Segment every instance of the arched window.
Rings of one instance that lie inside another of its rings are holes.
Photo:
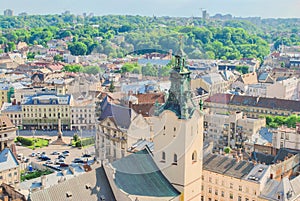
[[[177,154],[174,154],[173,161],[173,165],[177,165]]]
[[[195,150],[192,154],[192,163],[195,163],[197,160],[197,152]]]
[[[166,159],[166,155],[165,152],[162,152],[162,160],[164,163]]]

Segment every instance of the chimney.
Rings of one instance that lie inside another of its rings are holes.
[[[41,189],[44,189],[46,186],[46,176],[44,175],[42,176],[41,177]]]

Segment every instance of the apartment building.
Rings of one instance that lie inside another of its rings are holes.
[[[10,102],[10,98],[14,92],[14,90],[10,85],[6,84],[0,84],[0,105],[1,107],[3,103],[6,102]]]
[[[13,143],[16,136],[16,131],[17,129],[14,124],[10,121],[9,117],[2,115],[0,117],[0,151],[1,151],[6,148],[10,148]]]
[[[1,114],[8,116],[14,125],[20,129],[22,128],[22,106],[20,105],[16,105],[13,103],[4,103],[2,106],[1,110]]]
[[[213,112],[221,113],[225,113],[231,111],[241,111],[248,117],[254,118],[258,118],[263,115],[268,115],[289,116],[295,114],[300,116],[300,106],[299,101],[282,99],[272,98],[259,97],[247,96],[243,96],[228,94],[215,94],[207,99],[204,103],[204,107],[209,108]]]
[[[299,83],[300,83],[299,78],[294,77],[288,78],[283,77],[279,77],[274,84],[268,85],[267,90],[266,97],[283,99],[296,100],[300,99],[299,98],[299,89],[298,91]]]
[[[288,148],[298,150],[300,150],[300,124],[298,124],[297,123],[296,128],[288,128],[284,126],[280,127],[277,129],[272,130],[273,136],[272,143],[274,147],[278,149],[281,148]]]
[[[32,96],[28,96],[24,97],[22,104],[22,119],[23,129],[33,129],[50,130],[54,129],[55,131],[58,127],[58,114],[60,114],[62,126],[62,130],[69,130],[71,127],[71,119],[70,104],[72,100],[72,95],[59,95],[54,91],[43,90],[45,91],[39,92]]]
[[[248,118],[241,112],[233,112],[230,114],[220,114],[210,112],[204,115],[204,137],[206,141],[214,141],[215,145],[219,148],[223,148],[223,146],[227,146],[236,147],[240,148],[243,147],[243,142],[251,138],[255,134],[263,127],[266,125],[265,119],[263,118],[256,119],[252,118]]]
[[[282,148],[275,157],[274,155],[270,163],[266,163],[269,157],[265,156],[262,156],[261,164],[254,160],[250,161],[243,160],[242,155],[237,156],[233,158],[229,156],[219,155],[210,153],[204,156],[203,163],[202,188],[202,201],[252,201],[289,200],[296,201],[300,199],[300,190],[298,186],[300,180],[300,176],[297,172],[299,165],[299,153],[291,154],[291,152]]]
[[[91,130],[96,128],[96,121],[95,110],[96,106],[94,101],[91,98],[90,100],[86,100],[74,101],[73,102],[71,105],[71,130]]]

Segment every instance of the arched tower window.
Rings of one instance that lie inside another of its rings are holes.
[[[162,152],[162,160],[164,163],[166,159],[166,155],[165,152]]]
[[[195,150],[192,154],[192,163],[195,163],[197,160],[197,152]]]
[[[173,165],[177,165],[177,154],[174,154],[173,159]]]

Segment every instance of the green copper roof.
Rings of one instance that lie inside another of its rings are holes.
[[[185,57],[181,55],[184,53],[180,53],[180,54],[175,56],[175,64],[173,68],[170,73],[171,86],[169,90],[169,95],[167,100],[165,104],[161,106],[155,105],[156,108],[155,113],[157,116],[165,110],[169,110],[173,111],[177,115],[179,119],[187,119],[191,118],[196,107],[192,100],[191,85],[190,71],[186,67]]]
[[[156,197],[176,197],[180,194],[170,183],[158,168],[149,152],[145,149],[136,153],[123,158],[112,163],[113,167],[116,168],[115,181],[116,185],[121,189],[127,193],[133,195],[147,196]]]

